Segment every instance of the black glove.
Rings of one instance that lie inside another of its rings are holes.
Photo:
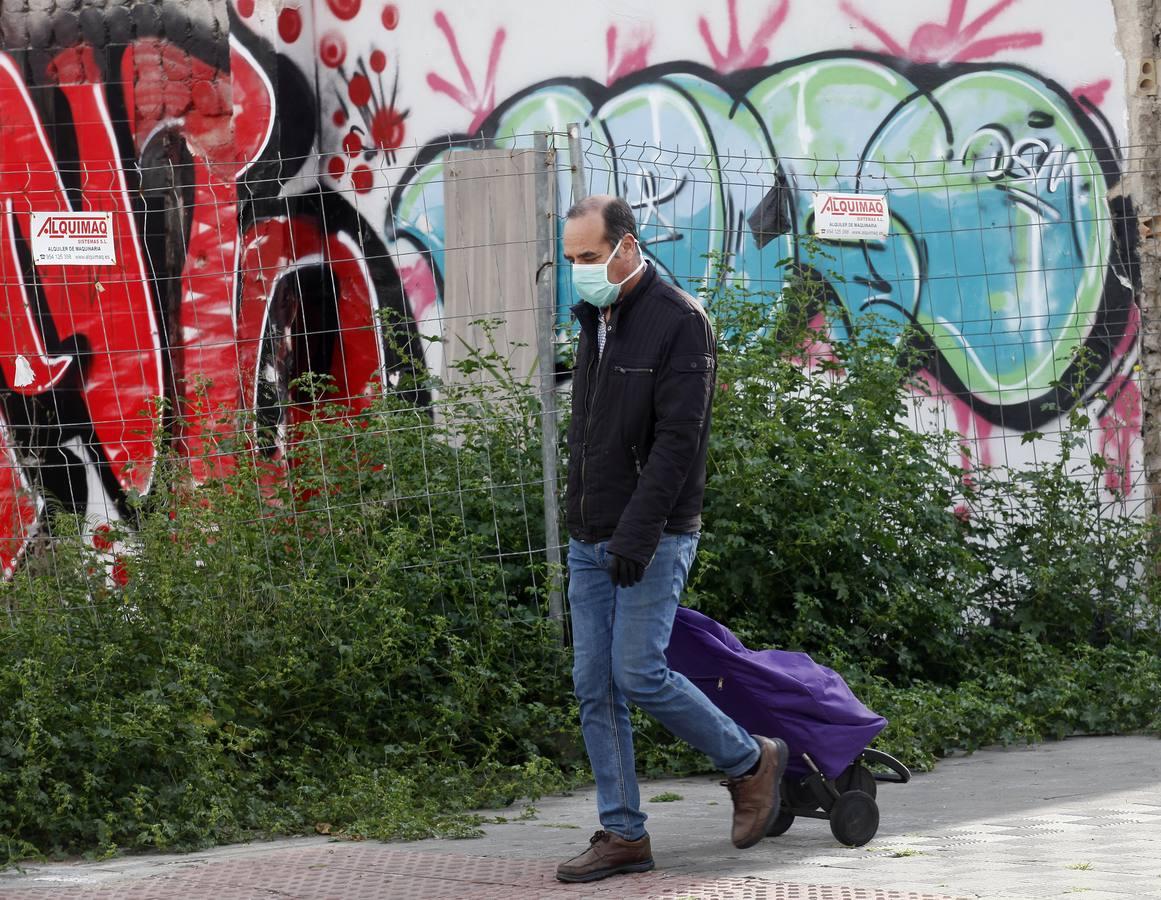
[[[612,582],[619,587],[626,588],[633,586],[641,580],[644,574],[645,565],[634,560],[608,553],[608,569]]]

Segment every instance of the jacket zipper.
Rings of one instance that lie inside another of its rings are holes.
[[[631,445],[631,450],[633,457],[637,476],[640,477],[642,471],[642,467],[638,451],[637,445]]]
[[[585,497],[588,436],[591,425],[591,408],[590,399],[595,403],[600,383],[600,378],[604,363],[605,355],[609,353],[609,342],[613,329],[610,323],[606,329],[606,339],[604,351],[600,356],[596,374],[596,381],[592,383],[591,391],[586,384],[585,409],[585,430],[582,445],[581,483],[580,511],[582,528],[587,528],[585,513]],[[586,376],[592,373],[592,360],[590,359]]]
[[[620,374],[651,374],[655,371],[653,368],[643,367],[625,367],[617,365],[619,366],[614,366],[614,371]]]

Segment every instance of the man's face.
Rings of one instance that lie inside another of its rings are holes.
[[[566,220],[563,235],[564,258],[571,263],[584,264],[601,264],[609,260],[614,248],[605,237],[603,216],[598,210],[574,219]],[[640,261],[636,242],[632,235],[626,235],[621,242],[619,254],[609,262],[607,271],[610,282],[617,283],[627,278],[637,267]]]

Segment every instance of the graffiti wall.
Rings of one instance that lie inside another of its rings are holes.
[[[965,439],[964,465],[1031,461],[1070,407],[1088,408],[1110,495],[1131,499],[1141,479],[1132,198],[1123,193],[1124,72],[1110,0],[1035,0],[681,0],[668,4],[598,0],[580,11],[566,4],[413,0],[206,0],[3,12],[0,63],[0,300],[8,312],[0,343],[0,562],[10,574],[56,505],[85,514],[96,542],[133,493],[149,492],[159,446],[178,446],[201,481],[231,465],[224,448],[244,417],[254,442],[277,458],[292,430],[303,372],[328,373],[352,410],[393,384],[405,362],[390,349],[401,345],[438,372],[440,345],[416,337],[440,334],[447,211],[441,178],[449,153],[462,146],[531,147],[533,132],[579,123],[589,190],[622,194],[638,213],[644,246],[658,267],[689,289],[721,287],[723,260],[733,282],[778,298],[787,271],[809,272],[827,285],[819,320],[840,335],[869,316],[899,334],[912,327],[920,338],[929,397],[917,403],[917,415],[958,429]],[[36,266],[30,253],[33,212],[110,211],[115,224],[116,266]],[[815,240],[812,196],[830,190],[888,195],[892,229],[883,241]],[[561,264],[559,325],[566,331],[572,286]]]
[[[0,296],[6,324],[0,328],[0,454],[0,562],[10,575],[56,508],[85,515],[95,546],[115,552],[105,533],[126,514],[130,497],[150,492],[161,447],[176,446],[198,483],[229,469],[238,438],[277,459],[297,413],[295,379],[308,370],[332,376],[340,397],[354,410],[398,374],[400,364],[382,330],[389,311],[410,341],[403,290],[377,227],[315,177],[313,149],[318,143],[313,76],[281,56],[276,38],[234,24],[234,10],[208,4],[140,4],[44,14],[5,9],[0,74]],[[63,211],[112,213],[116,265],[46,265],[33,262],[32,215]]]
[[[1039,447],[1023,435],[1038,430],[1049,445],[1062,413],[1084,403],[1100,423],[1093,448],[1108,460],[1106,486],[1111,494],[1131,495],[1139,477],[1140,395],[1132,379],[1138,318],[1132,286],[1136,228],[1131,199],[1121,193],[1119,135],[1125,116],[1112,7],[1055,5],[1051,24],[1036,3],[951,1],[923,6],[902,3],[696,3],[662,21],[618,8],[599,26],[581,21],[552,68],[537,65],[521,90],[503,91],[504,63],[523,72],[529,59],[515,48],[520,19],[483,28],[470,16],[432,15],[460,81],[432,66],[426,77],[433,104],[456,102],[464,132],[432,139],[395,188],[392,217],[402,258],[417,247],[426,250],[436,284],[442,264],[443,207],[439,173],[450,149],[483,141],[523,147],[534,129],[562,130],[568,121],[581,122],[590,190],[620,193],[637,211],[645,244],[658,267],[691,290],[714,280],[724,258],[741,285],[778,296],[786,258],[827,284],[829,328],[840,334],[868,316],[897,333],[916,328],[926,358],[919,375],[936,402],[918,404],[928,421],[949,424],[970,439],[963,463],[1020,463],[1037,458]],[[887,194],[892,228],[885,241],[813,241],[813,195],[820,190]],[[493,34],[486,52],[464,53],[457,21],[466,35]],[[582,49],[605,49],[603,57],[572,61]],[[570,297],[566,267],[561,267],[560,297]]]

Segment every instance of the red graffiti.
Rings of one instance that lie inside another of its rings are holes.
[[[384,356],[375,285],[358,242],[345,232],[329,233],[311,216],[258,220],[239,241],[239,181],[265,150],[274,117],[272,85],[247,51],[231,41],[230,72],[223,71],[163,39],[143,37],[124,50],[115,77],[118,84],[109,88],[89,46],[62,51],[46,69],[68,108],[78,160],[72,183],[80,189],[70,198],[46,130],[15,63],[0,53],[0,161],[0,302],[6,307],[8,326],[0,329],[0,376],[13,396],[34,399],[74,384],[87,412],[86,422],[56,422],[92,436],[81,441],[124,492],[149,492],[160,441],[172,437],[187,460],[194,485],[230,471],[233,461],[220,450],[220,438],[236,429],[237,410],[257,406],[264,347],[291,372],[298,363],[286,359],[286,341],[270,329],[274,316],[285,314],[277,288],[289,274],[314,267],[332,283],[337,321],[327,352],[337,394],[353,410],[364,408],[383,383]],[[177,303],[160,329],[150,277],[177,277],[179,272],[149,271],[121,155],[130,146],[145,178],[159,152],[181,165],[188,223]],[[87,212],[112,214],[115,266],[31,265],[32,213]],[[0,570],[11,576],[47,508],[24,469],[17,436],[0,418]],[[157,400],[171,394],[178,414],[171,434],[162,435]],[[377,145],[401,138],[402,116],[384,121]],[[125,124],[115,124],[109,110],[114,90],[124,112]],[[120,582],[129,575],[123,559],[112,578]],[[286,415],[292,425],[304,416],[294,407]],[[175,139],[187,155],[173,157]]]
[[[241,50],[232,52],[230,75],[218,71],[166,41],[145,38],[129,49],[123,57],[122,70],[129,120],[139,155],[149,139],[165,127],[178,130],[189,148],[195,170],[192,221],[182,277],[182,294],[178,323],[180,341],[169,351],[178,392],[179,438],[196,482],[219,475],[222,460],[215,455],[213,428],[227,429],[220,412],[237,410],[240,393],[237,356],[232,352],[234,337],[233,315],[237,229],[237,179],[249,161],[259,154],[269,135],[272,107],[270,93],[256,67]],[[233,102],[241,99],[248,114],[235,123]]]
[[[346,58],[347,48],[346,42],[342,35],[333,31],[324,35],[319,42],[319,56],[322,63],[329,68],[336,68],[342,64]]]
[[[379,109],[372,117],[370,128],[370,134],[377,148],[387,151],[394,151],[402,146],[405,133],[404,116],[392,107]]]
[[[359,12],[361,4],[361,0],[327,0],[327,4],[334,15],[340,19],[345,20],[353,19]]]
[[[278,32],[281,39],[288,44],[296,42],[301,35],[303,28],[302,15],[297,7],[285,7],[278,15]]]
[[[30,539],[35,535],[44,502],[33,493],[13,452],[13,444],[6,428],[0,425],[0,567],[6,579],[12,575]]]
[[[360,246],[348,234],[325,234],[313,219],[280,217],[263,221],[247,231],[243,240],[240,268],[242,275],[238,320],[238,351],[244,380],[244,399],[250,409],[259,406],[259,381],[272,375],[264,370],[292,349],[278,344],[285,339],[274,326],[280,311],[275,305],[280,285],[304,267],[322,267],[334,281],[338,318],[336,343],[329,373],[336,389],[332,399],[346,404],[353,412],[366,408],[377,389],[383,385],[384,366],[382,337],[377,313],[378,298]],[[302,420],[307,414],[293,405],[288,412],[290,426]],[[263,354],[263,341],[274,343],[269,349],[274,353]]]
[[[370,100],[372,95],[370,81],[364,74],[358,73],[351,78],[348,85],[348,94],[351,102],[360,107],[367,105]]]
[[[54,389],[70,371],[75,371],[95,432],[118,483],[126,490],[147,491],[153,474],[155,428],[153,400],[162,394],[162,363],[160,339],[141,248],[110,115],[92,51],[83,46],[60,54],[49,69],[70,108],[80,160],[81,211],[113,213],[116,266],[38,265],[34,275],[23,270],[17,247],[30,239],[32,213],[73,210],[38,115],[16,69],[8,58],[0,55],[0,104],[6,124],[0,131],[0,199],[5,213],[0,219],[0,287],[9,327],[0,329],[0,370],[12,391],[31,397]],[[37,291],[60,339],[83,339],[75,356],[48,356],[40,326],[32,310],[32,290]]]
[[[352,160],[352,183],[358,193],[365,193],[373,188],[374,182],[374,171],[367,165],[354,166],[353,159],[368,150],[382,151],[390,163],[394,161],[395,153],[404,143],[406,128],[405,122],[408,112],[396,107],[398,83],[396,77],[389,97],[384,90],[381,76],[388,67],[388,56],[380,50],[373,50],[369,57],[370,71],[377,76],[374,84],[368,74],[368,66],[361,57],[355,63],[356,72],[348,78],[339,65],[340,73],[347,83],[347,97],[366,126],[352,125],[342,141],[343,149]],[[346,165],[331,160],[326,173],[336,180],[341,180],[347,172]],[[348,115],[345,105],[333,114],[332,121],[339,127],[347,123]],[[371,147],[365,146],[363,135],[370,137]]]

